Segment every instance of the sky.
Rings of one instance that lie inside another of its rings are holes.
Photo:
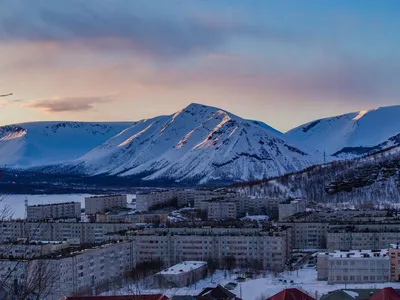
[[[133,121],[165,114],[171,114],[194,102],[219,107],[245,118],[263,121],[279,130],[284,131],[309,121],[338,114],[400,104],[400,17],[400,0],[338,0],[334,1],[320,0],[103,0],[0,0],[0,95],[13,92],[12,96],[0,98],[0,124],[48,120],[111,121]]]

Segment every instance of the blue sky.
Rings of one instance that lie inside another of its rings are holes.
[[[0,0],[0,93],[13,92],[15,96],[1,99],[0,124],[39,120],[136,120],[162,114],[170,114],[194,101],[220,107],[244,117],[261,120],[282,131],[316,118],[383,106],[400,104],[400,74],[399,1],[344,1],[213,0],[145,0],[59,0],[55,1],[35,0]]]

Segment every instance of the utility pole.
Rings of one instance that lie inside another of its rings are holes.
[[[324,151],[324,165],[326,162],[326,151]]]

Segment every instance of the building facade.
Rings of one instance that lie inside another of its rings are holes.
[[[235,202],[229,201],[225,201],[211,200],[205,203],[207,203],[207,216],[208,220],[217,220],[236,219],[237,217],[237,206]]]
[[[33,221],[49,219],[66,219],[71,218],[80,219],[81,213],[81,202],[67,202],[63,203],[59,203],[38,205],[26,206],[27,212],[27,221]]]
[[[104,213],[111,210],[118,208],[125,208],[127,205],[127,195],[108,195],[104,196],[100,196],[86,197],[85,200],[85,213],[88,214]]]
[[[279,221],[282,221],[289,217],[299,213],[305,212],[306,210],[306,204],[304,200],[302,199],[290,199],[279,203],[278,207],[279,213]]]
[[[137,246],[137,261],[144,261],[160,259],[167,265],[172,265],[186,260],[191,261],[207,261],[212,260],[221,265],[224,257],[234,257],[236,265],[243,266],[254,264],[267,270],[273,270],[280,271],[284,269],[287,259],[291,256],[290,230],[277,229],[265,230],[258,228],[170,228],[166,229],[147,229],[137,232],[134,238]]]
[[[338,251],[327,253],[320,253],[317,258],[318,260],[317,266],[318,274],[318,280],[327,280],[329,284],[360,283],[382,283],[390,281],[389,264],[390,264],[389,251],[386,249],[374,251],[368,250]]]
[[[81,293],[91,294],[91,290],[95,290],[107,282],[115,279],[122,278],[125,273],[131,270],[136,265],[135,252],[135,248],[133,242],[122,242],[118,243],[112,243],[90,248],[71,249],[59,253],[55,253],[31,259],[19,260],[1,260],[0,264],[6,267],[0,269],[0,277],[7,275],[8,268],[15,269],[15,276],[11,276],[10,280],[14,281],[17,277],[19,289],[22,290],[33,281],[43,281],[49,290],[41,290],[43,296],[39,299],[52,300],[58,300],[64,296],[69,296]]]
[[[109,234],[127,230],[135,228],[135,224],[125,223],[97,223],[75,222],[28,222],[11,221],[7,222],[2,222],[0,226],[0,242],[14,242],[21,238],[39,241],[65,241],[72,244],[93,244],[102,243],[109,240]]]

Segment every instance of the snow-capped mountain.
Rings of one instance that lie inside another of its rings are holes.
[[[318,161],[315,155],[311,155],[298,148],[295,143],[289,143],[281,133],[265,124],[257,121],[246,120],[220,109],[197,104],[192,104],[184,109],[172,115],[162,116],[140,121],[115,136],[72,163],[72,165],[90,175],[105,174],[111,174],[123,176],[133,175],[142,177],[147,180],[164,179],[172,179],[178,181],[193,181],[197,182],[247,180],[259,179],[300,170]],[[63,167],[71,166],[70,162]]]
[[[400,145],[400,106],[388,106],[373,110],[356,112],[318,120],[302,125],[287,132],[284,136],[288,139],[306,145],[332,156],[336,159],[359,157],[372,152],[378,151],[391,146]]]
[[[0,165],[12,167],[22,168],[47,164],[58,163],[78,158],[120,132],[134,123],[122,122],[118,123],[108,122],[100,123],[78,122],[33,122],[31,123],[26,123],[10,125],[0,127]]]

